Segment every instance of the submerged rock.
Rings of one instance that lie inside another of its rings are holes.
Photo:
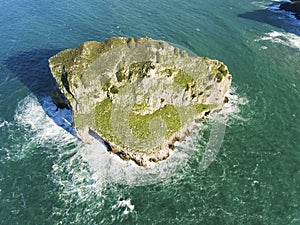
[[[183,140],[195,127],[195,123],[210,113],[221,110],[225,100],[225,94],[229,89],[231,82],[231,78],[226,65],[219,61],[200,57],[191,57],[185,52],[165,42],[146,38],[130,38],[116,37],[103,42],[86,42],[73,49],[64,50],[49,59],[49,65],[52,73],[57,82],[57,86],[52,93],[53,101],[60,107],[70,107],[74,117],[74,125],[78,135],[84,142],[89,143],[92,137],[97,138],[108,145],[108,150],[118,155],[125,160],[133,160],[139,165],[146,166],[149,161],[159,161],[167,158],[174,147],[174,142]]]

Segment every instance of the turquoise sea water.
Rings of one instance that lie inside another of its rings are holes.
[[[0,1],[0,224],[252,224],[300,224],[300,38],[300,24],[288,14],[278,11],[275,6],[279,3],[265,0],[249,1],[218,0],[212,1],[193,0],[189,1],[166,0],[162,1],[94,0],[80,1],[76,0],[54,1],[11,0]],[[147,169],[142,169],[108,154],[100,144],[84,145],[70,134],[71,114],[66,110],[56,111],[48,94],[54,84],[48,69],[47,59],[62,49],[75,47],[83,41],[92,40],[103,41],[113,36],[148,37],[164,40],[184,47],[198,55],[217,59],[226,62],[233,76],[231,103],[226,109],[225,136],[214,160],[204,171],[200,166],[206,147],[211,142],[210,135],[216,122],[213,118],[203,121],[198,132],[190,142],[178,147],[170,159],[165,162]]]

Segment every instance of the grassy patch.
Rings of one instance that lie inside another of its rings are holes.
[[[164,73],[168,76],[166,77],[171,77],[174,71],[173,69],[168,68],[163,71],[163,73]]]
[[[93,119],[93,114],[91,113],[87,114],[76,114],[75,118],[74,116],[74,121],[77,129],[82,130],[83,130],[86,125],[91,125],[93,127],[95,125]]]
[[[112,103],[110,99],[108,97],[101,102],[96,104],[94,116],[96,125],[97,131],[102,137],[108,140],[116,142],[116,138],[112,130],[112,120],[111,116],[112,108]]]
[[[222,63],[220,63],[220,65],[217,70],[216,73],[216,80],[218,83],[222,81],[223,77],[227,75],[228,74],[228,70],[224,64]]]
[[[129,116],[129,124],[131,128],[133,133],[137,138],[146,140],[150,135],[149,125],[151,121],[155,118],[159,118],[163,120],[165,123],[167,127],[167,137],[169,137],[174,133],[180,130],[181,126],[179,115],[176,109],[173,105],[167,105],[163,108],[158,110],[151,114],[142,115],[131,112]]]
[[[122,82],[126,77],[125,71],[124,67],[120,69],[116,72],[117,81],[119,82]]]
[[[217,72],[216,76],[216,80],[219,84],[221,82],[223,78],[223,74],[219,72]]]
[[[154,118],[158,118],[162,119],[165,123],[167,128],[167,137],[169,137],[174,133],[180,130],[181,126],[180,118],[178,113],[176,109],[173,105],[167,105],[163,108],[158,110],[151,114],[142,115],[134,113],[132,110],[129,116],[129,125],[132,130],[133,135],[137,138],[143,140],[147,140],[150,136],[149,124]],[[112,120],[111,116],[112,108],[112,104],[111,99],[107,98],[99,103],[97,105],[95,109],[95,114],[94,114],[97,131],[102,137],[117,144],[122,145],[118,140],[114,134],[112,130]]]
[[[116,94],[119,93],[119,88],[117,86],[113,85],[110,90],[110,91],[112,94]]]
[[[133,106],[132,112],[134,112],[138,113],[146,109],[147,108],[147,104],[144,100],[143,102],[136,104]]]
[[[102,87],[103,92],[104,91],[108,91],[108,90],[111,85],[111,78],[109,78],[109,80],[108,78]]]
[[[197,111],[198,114],[199,112],[199,114],[203,112],[204,111],[212,109],[210,108],[212,107],[208,104],[196,104],[194,105]]]
[[[133,135],[137,138],[141,140],[147,140],[150,136],[151,132],[149,129],[150,122],[155,118],[159,118],[165,122],[167,129],[166,138],[170,137],[174,133],[179,131],[182,125],[179,114],[176,108],[172,105],[167,105],[163,108],[158,110],[151,114],[142,115],[134,112],[134,110],[130,112],[129,117],[129,125],[132,130]],[[101,136],[107,140],[112,141],[117,144],[122,145],[118,140],[114,134],[112,130],[112,120],[111,116],[112,108],[112,104],[111,99],[107,98],[99,103],[97,105],[95,109],[95,114],[94,114],[97,131]],[[199,114],[202,112],[210,109],[210,105],[206,104],[196,104],[195,107]],[[134,108],[144,107],[144,105],[136,105]]]
[[[189,74],[188,74],[182,70],[178,70],[178,72],[174,77],[174,82],[179,85],[183,88],[185,88],[190,84],[195,81],[194,80]]]
[[[142,62],[132,63],[129,67],[129,79],[134,78],[132,77],[142,78],[148,76],[149,76],[149,74],[150,70],[155,68],[155,65],[150,61],[144,61],[146,62]]]

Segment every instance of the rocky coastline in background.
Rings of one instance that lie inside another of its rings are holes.
[[[280,5],[280,9],[294,13],[295,17],[299,20],[300,20],[300,1],[298,0],[292,0],[289,2],[285,2]]]

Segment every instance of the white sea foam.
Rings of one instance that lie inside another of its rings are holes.
[[[112,206],[112,210],[119,209],[124,209],[123,213],[121,214],[126,215],[133,212],[135,206],[131,203],[131,199],[130,198],[126,200],[118,200],[116,204]]]
[[[77,193],[84,199],[88,198],[92,189],[98,193],[104,183],[111,182],[129,185],[147,185],[166,180],[175,174],[178,169],[187,164],[192,155],[199,151],[204,152],[208,140],[197,141],[203,134],[208,132],[214,122],[218,118],[226,116],[226,124],[232,118],[237,121],[242,119],[239,114],[241,105],[247,104],[247,99],[239,97],[235,94],[236,90],[232,89],[232,94],[229,94],[229,102],[220,113],[209,116],[207,123],[199,123],[199,130],[184,142],[180,143],[177,148],[168,159],[157,163],[151,163],[145,168],[137,166],[134,162],[121,160],[118,156],[109,153],[104,145],[95,139],[92,144],[84,144],[80,142],[66,130],[70,130],[72,121],[70,111],[56,109],[49,96],[41,100],[42,106],[34,96],[27,96],[19,105],[15,114],[15,121],[16,125],[21,127],[31,136],[25,137],[27,143],[16,143],[15,149],[19,149],[13,154],[18,160],[26,156],[26,154],[37,146],[55,147],[58,157],[53,166],[53,179],[64,189],[61,196]],[[6,126],[7,122],[3,121],[0,126]],[[84,189],[81,188],[84,184]]]
[[[59,120],[65,121],[59,125],[45,113],[45,108],[49,113],[53,112],[53,102],[52,107],[48,107],[51,103],[51,99],[49,98],[42,99],[43,107],[33,95],[29,95],[20,102],[19,103],[15,112],[14,120],[11,122],[4,121],[0,123],[0,128],[4,129],[5,127],[8,134],[8,143],[13,143],[6,147],[6,143],[3,143],[2,147],[6,149],[6,159],[13,160],[21,160],[29,154],[33,153],[37,148],[50,146],[54,143],[58,146],[62,146],[67,143],[76,141],[75,137],[65,130],[66,129],[73,129],[69,126],[71,113],[61,110],[57,110],[56,114]],[[60,126],[65,126],[65,128],[62,127]]]
[[[254,40],[256,42],[269,41],[273,43],[277,43],[280,44],[293,48],[300,50],[300,37],[294,34],[290,33],[274,31],[273,31],[265,33],[263,36],[262,36]]]
[[[267,6],[266,4],[266,8],[277,13],[281,13],[283,12],[279,11],[280,10],[279,6],[280,8],[280,3],[276,4],[278,3],[270,5]],[[276,1],[274,2],[278,2],[280,1]]]
[[[261,8],[265,9],[267,6],[268,5],[271,3],[267,1],[252,1],[251,4],[253,4],[253,5],[258,7]]]
[[[0,124],[0,128],[10,125],[9,124],[6,120],[2,121]]]
[[[57,216],[62,219],[58,224],[66,224],[68,220],[71,217],[80,224],[90,222],[85,219],[93,218],[93,213],[96,211],[103,211],[104,198],[102,196],[102,190],[108,180],[104,175],[108,173],[104,170],[102,174],[93,172],[89,164],[85,163],[82,157],[90,149],[94,148],[108,154],[104,146],[98,142],[94,145],[86,145],[77,140],[74,136],[67,131],[73,128],[69,125],[72,123],[71,112],[68,110],[57,109],[52,102],[50,97],[41,98],[39,102],[33,95],[29,95],[19,103],[15,112],[14,121],[9,123],[5,121],[1,122],[2,129],[12,125],[12,130],[8,130],[10,142],[14,144],[7,147],[7,156],[5,160],[19,161],[31,156],[35,151],[40,150],[42,145],[44,151],[50,151],[46,153],[51,155],[53,160],[52,173],[48,175],[57,185],[59,189],[58,193],[60,200],[65,206],[62,208],[53,208],[53,216]],[[120,201],[120,209],[122,206],[124,216],[132,212],[135,207],[128,200]],[[78,218],[78,214],[73,210],[67,210],[79,205],[91,203],[90,207],[82,208],[84,218]],[[101,157],[101,154],[93,156],[96,158]],[[118,210],[116,210],[115,214],[119,214]],[[96,210],[90,210],[91,207]],[[110,217],[106,221],[110,221]]]
[[[272,4],[270,6],[270,1],[252,1],[251,4],[253,4],[253,5],[263,9],[277,10],[281,10],[280,9],[279,7],[281,3],[285,2],[289,2],[289,0],[274,0]]]
[[[38,102],[36,98],[30,95],[20,102],[16,111],[14,118],[17,124],[24,127],[28,128],[30,132],[35,132],[35,138],[42,142],[47,141],[52,141],[59,136],[63,137],[64,140],[68,139],[73,139],[74,137],[63,129],[72,131],[72,127],[70,125],[72,122],[72,116],[70,110],[66,110],[58,109],[56,111],[56,106],[52,102],[50,97],[46,97],[41,100],[42,105]],[[51,115],[51,119],[48,115]]]
[[[243,95],[239,94],[238,93],[237,87],[233,86],[231,86],[231,88],[228,94],[227,95],[229,99],[229,103],[225,104],[223,109],[215,116],[217,116],[220,114],[227,117],[227,121],[226,125],[230,125],[235,122],[238,121],[246,122],[250,119],[248,117],[244,117],[240,114],[241,112],[241,107],[242,107],[248,104],[249,102],[246,96],[241,96]]]
[[[121,160],[118,156],[108,153],[105,147],[99,142],[99,141],[95,140],[91,145],[87,145],[83,148],[79,150],[83,160],[87,162],[94,173],[98,178],[104,180],[109,180],[118,183],[129,185],[145,185],[153,183],[159,182],[171,176],[180,165],[188,160],[188,155],[184,152],[175,151],[168,159],[157,163],[153,163],[149,165],[145,168],[140,167],[131,161],[127,161]]]

